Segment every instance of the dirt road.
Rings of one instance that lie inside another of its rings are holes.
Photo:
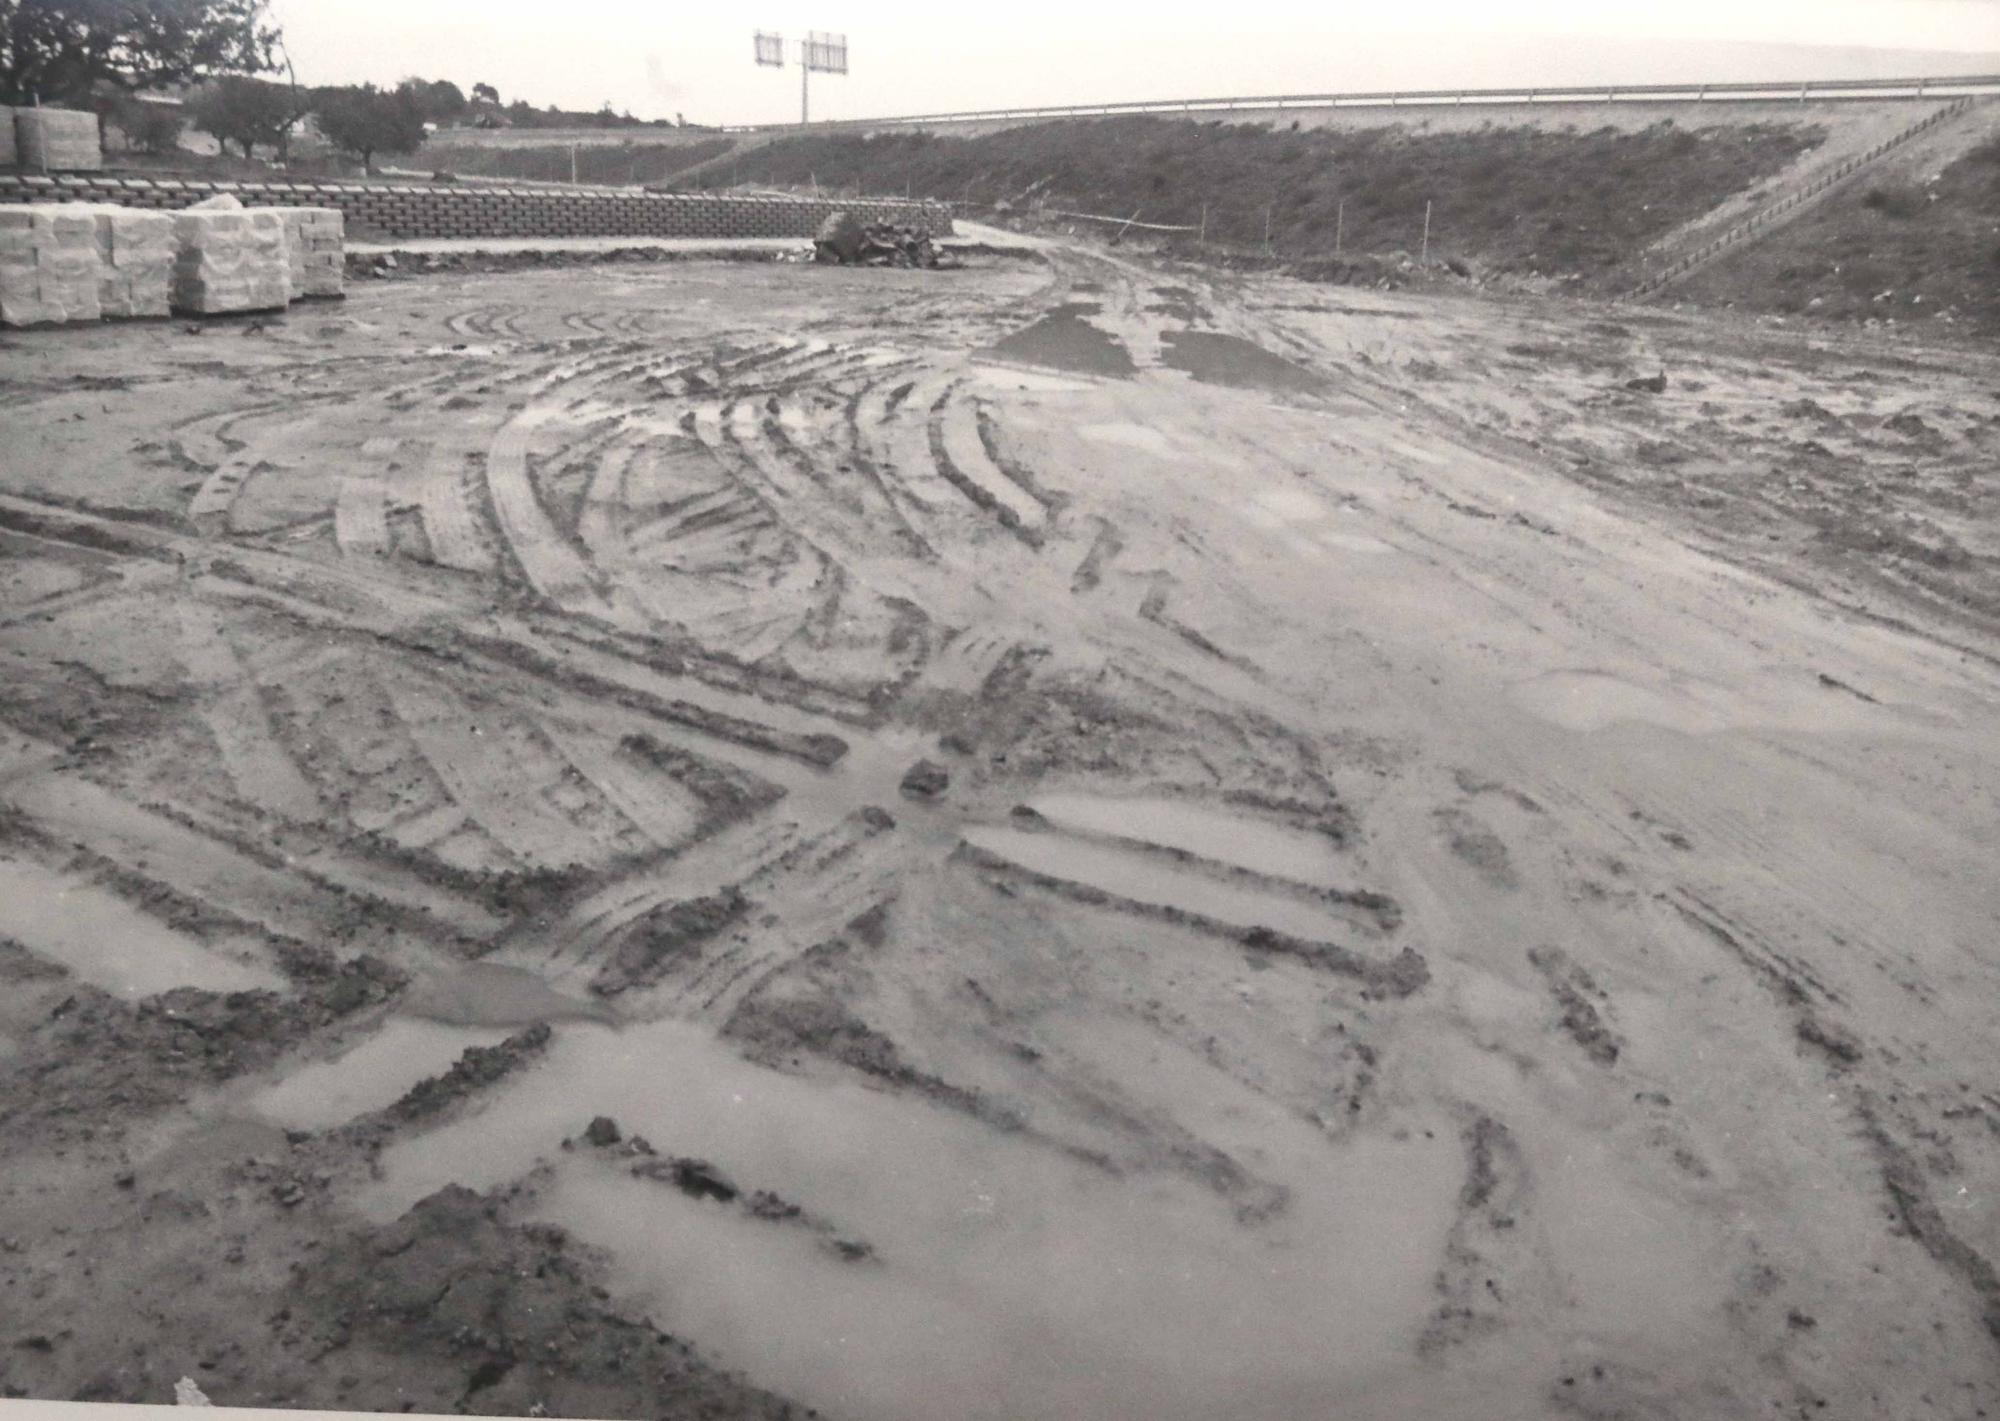
[[[387,281],[263,326],[157,324],[10,337],[0,349],[0,1143],[0,1382],[10,1395],[160,1401],[187,1374],[218,1402],[586,1415],[1073,1416],[1983,1416],[2000,1403],[2000,960],[2000,577],[1995,576],[2000,363],[1989,354],[1573,305],[1474,302],[1155,270],[1109,253],[1054,247],[951,274],[700,263]]]

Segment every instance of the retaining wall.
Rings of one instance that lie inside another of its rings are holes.
[[[658,194],[611,188],[518,187],[502,184],[424,184],[285,181],[244,182],[31,174],[0,177],[0,202],[109,202],[144,208],[177,209],[222,192],[232,194],[247,206],[318,206],[342,211],[350,240],[643,236],[693,238],[811,238],[831,212],[848,211],[864,222],[890,222],[923,227],[935,236],[953,233],[950,206],[936,202],[883,199],[843,200],[703,194]]]

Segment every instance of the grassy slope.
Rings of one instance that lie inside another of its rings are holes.
[[[1399,128],[1296,130],[1143,117],[1051,122],[970,138],[915,134],[789,138],[743,153],[736,167],[742,181],[929,195],[985,203],[1017,198],[1034,183],[1052,206],[1173,223],[1197,224],[1206,204],[1209,236],[1218,241],[1261,245],[1268,211],[1272,243],[1281,252],[1305,256],[1331,253],[1339,207],[1345,202],[1344,249],[1351,252],[1416,251],[1420,242],[1425,201],[1432,201],[1432,253],[1461,256],[1489,269],[1603,277],[1647,242],[1780,168],[1823,137],[1815,128],[1764,126],[1689,131],[1664,124],[1641,131],[1553,132],[1521,127],[1420,135]]]
[[[718,137],[698,142],[646,142],[643,138],[620,144],[579,145],[575,153],[576,175],[581,183],[656,183],[729,150],[735,140]],[[454,147],[442,136],[425,145],[420,154],[422,164],[464,177],[498,177],[566,181],[570,176],[570,151],[565,147],[542,145],[511,147],[488,145]]]
[[[2000,136],[1976,147],[1924,183],[1861,180],[1742,253],[1724,258],[1670,293],[1668,298],[1837,317],[1871,317],[1932,321],[1946,311],[1957,326],[2000,331]]]

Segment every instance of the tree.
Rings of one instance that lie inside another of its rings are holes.
[[[187,117],[179,105],[143,101],[118,89],[102,96],[98,111],[122,136],[127,149],[150,154],[160,154],[176,149]]]
[[[191,96],[188,106],[195,127],[216,137],[226,147],[232,141],[241,146],[245,159],[254,158],[255,145],[264,144],[282,147],[291,128],[300,118],[292,91],[287,86],[238,76],[226,76],[204,85]]]
[[[408,90],[381,91],[372,84],[322,89],[317,93],[313,110],[322,133],[334,146],[359,158],[367,172],[372,172],[375,153],[405,154],[415,151],[424,141],[424,119],[421,110]]]
[[[427,81],[413,77],[404,79],[398,87],[398,92],[407,92],[416,104],[424,120],[441,124],[455,120],[462,116],[468,107],[468,100],[455,84],[447,80]]]
[[[191,82],[208,76],[269,71],[280,32],[268,20],[266,0],[0,0],[0,104],[22,106],[39,101],[87,106],[94,89],[101,85],[129,91]]]
[[[473,85],[471,92],[472,101],[489,103],[497,106],[500,102],[500,96],[497,88],[487,83],[478,82]]]

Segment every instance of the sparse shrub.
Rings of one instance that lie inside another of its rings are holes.
[[[1863,206],[1890,218],[1905,219],[1916,216],[1924,209],[1927,200],[1919,190],[1906,186],[1877,186],[1870,189],[1862,199]]]

